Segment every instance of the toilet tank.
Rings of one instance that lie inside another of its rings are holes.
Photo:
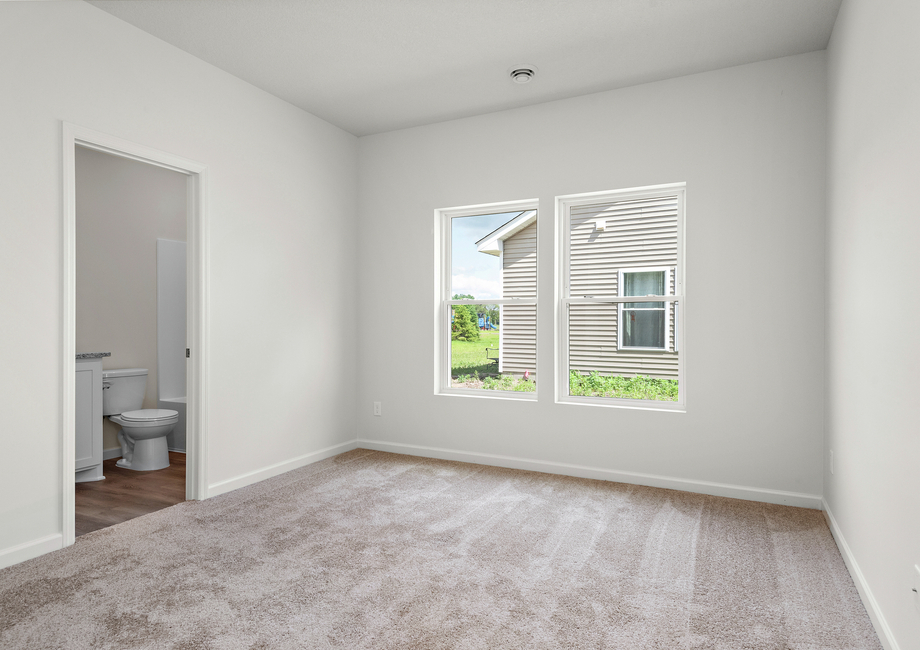
[[[130,368],[128,369],[111,369],[103,371],[103,416],[114,415],[142,408],[145,393],[148,370],[143,368]]]

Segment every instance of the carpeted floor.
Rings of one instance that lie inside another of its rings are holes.
[[[242,648],[482,648],[548,648],[846,650],[881,648],[821,512],[665,490],[357,450],[203,502],[186,502],[80,538],[74,546],[0,571],[0,647],[17,649]]]

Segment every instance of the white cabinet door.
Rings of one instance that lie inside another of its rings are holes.
[[[75,467],[77,471],[101,464],[102,460],[102,360],[79,360],[76,364],[76,388]]]

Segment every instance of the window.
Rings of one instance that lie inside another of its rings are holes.
[[[670,314],[669,303],[659,302],[647,302],[645,303],[619,303],[618,308],[618,348],[626,349],[666,350],[668,345],[666,329]],[[620,269],[618,283],[621,297],[655,296],[668,293],[670,269]]]
[[[678,339],[684,329],[678,322],[684,312],[677,307],[683,301],[683,273],[684,183],[623,190],[557,197],[559,260],[557,294],[558,358],[557,401],[680,410],[685,405],[684,368]]]
[[[435,211],[435,232],[437,284],[435,328],[435,393],[532,399],[536,398],[537,228],[537,200],[443,209]]]

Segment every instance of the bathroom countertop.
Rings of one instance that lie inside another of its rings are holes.
[[[94,352],[90,353],[78,353],[75,355],[77,360],[86,359],[99,359],[111,356],[111,352]]]

